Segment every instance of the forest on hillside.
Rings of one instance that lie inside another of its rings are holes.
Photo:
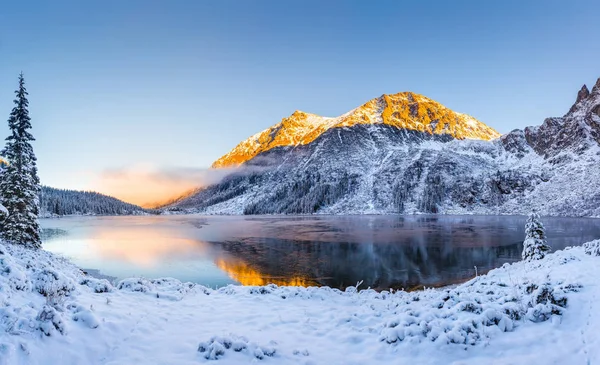
[[[89,191],[78,191],[63,189],[58,189],[46,186],[42,186],[40,194],[40,215],[44,217],[70,215],[122,215],[143,214],[145,210],[140,207],[100,193]]]

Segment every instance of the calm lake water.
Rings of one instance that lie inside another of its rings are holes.
[[[363,280],[363,287],[382,288],[416,288],[424,286],[438,286],[460,282],[475,276],[475,265],[480,273],[520,259],[524,230],[525,217],[513,216],[259,216],[188,216],[73,217],[41,220],[44,249],[67,256],[83,269],[96,269],[102,274],[118,278],[141,276],[149,278],[170,277],[214,287],[230,284],[263,285],[270,283],[281,285],[325,285],[342,289]],[[600,220],[583,218],[543,218],[550,244],[554,250],[577,245],[600,237]]]

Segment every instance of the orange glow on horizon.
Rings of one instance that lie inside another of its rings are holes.
[[[196,186],[190,183],[169,183],[167,184],[154,181],[149,179],[138,178],[134,180],[104,180],[102,184],[103,188],[97,189],[103,194],[112,196],[125,202],[131,203],[146,208],[153,208],[175,199],[193,190]]]
[[[171,169],[162,171],[146,166],[139,166],[130,168],[106,171],[95,178],[92,184],[91,189],[117,198],[121,200],[147,208],[152,208],[182,196],[200,187],[209,185],[217,182],[230,171],[224,169],[219,171],[210,169]]]

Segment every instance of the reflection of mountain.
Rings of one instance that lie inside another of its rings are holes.
[[[410,288],[426,286],[437,286],[459,282],[474,277],[476,265],[480,274],[508,262],[520,260],[523,236],[524,217],[451,217],[421,216],[415,217],[381,216],[343,217],[293,217],[276,219],[268,217],[245,220],[244,230],[247,238],[229,239],[213,243],[226,252],[217,261],[217,265],[234,279],[245,285],[263,285],[269,283],[280,285],[325,285],[342,289],[363,280],[363,285],[378,289],[391,288]],[[600,222],[593,220],[545,218],[549,240],[554,249],[561,249],[569,245],[576,245],[600,235]]]
[[[520,243],[497,247],[477,247],[457,248],[449,246],[428,246],[417,240],[411,244],[378,244],[332,243],[282,240],[278,239],[247,239],[237,242],[224,242],[219,245],[235,259],[221,258],[217,265],[228,272],[232,278],[246,285],[263,285],[271,282],[280,285],[325,285],[342,289],[363,280],[363,285],[375,288],[409,288],[422,285],[435,286],[457,282],[474,276],[474,265],[482,272],[507,262],[517,260],[521,251]]]
[[[298,276],[291,276],[287,277],[283,276],[279,277],[270,276],[267,274],[256,271],[252,267],[241,260],[233,258],[223,259],[225,258],[220,258],[215,261],[215,263],[219,268],[227,273],[229,277],[243,285],[250,286],[263,286],[269,284],[275,284],[281,286],[301,286],[305,287],[319,285],[316,281],[309,280]]]

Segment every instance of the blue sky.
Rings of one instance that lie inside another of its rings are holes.
[[[541,123],[545,117],[562,115],[569,109],[582,83],[593,84],[600,75],[600,3],[596,1],[371,1],[59,1],[23,1],[4,2],[0,10],[0,119],[9,117],[18,72],[24,71],[28,87],[42,183],[58,187],[103,190],[97,176],[107,170],[144,166],[148,168],[206,167],[245,138],[277,122],[297,109],[327,116],[337,116],[381,94],[412,91],[424,94],[459,112],[470,114],[502,132]],[[8,133],[4,122],[0,132]]]

